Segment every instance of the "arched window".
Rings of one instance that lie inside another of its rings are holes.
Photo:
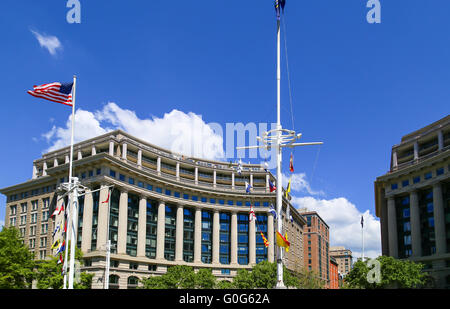
[[[119,276],[115,275],[110,275],[109,278],[109,289],[119,289]]]
[[[127,284],[127,288],[130,289],[136,289],[138,286],[139,280],[138,278],[134,276],[130,276],[129,278],[128,276]]]

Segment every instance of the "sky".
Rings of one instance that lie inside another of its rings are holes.
[[[4,188],[31,179],[33,161],[47,151],[65,146],[70,138],[70,108],[32,97],[26,93],[32,86],[56,81],[69,82],[77,75],[76,107],[76,142],[119,128],[165,148],[177,147],[182,150],[197,145],[200,139],[208,141],[201,151],[202,157],[236,161],[241,156],[226,153],[226,138],[212,129],[219,127],[225,129],[227,124],[268,124],[276,122],[276,19],[272,1],[251,0],[238,2],[221,0],[207,1],[91,1],[81,0],[81,23],[68,23],[66,0],[3,0],[0,15],[1,46],[0,51],[0,107],[0,132],[3,144],[0,154],[0,187]],[[292,178],[292,202],[295,207],[316,210],[330,227],[330,244],[349,247],[357,258],[361,253],[361,234],[360,217],[364,214],[365,256],[375,257],[381,254],[379,220],[375,215],[374,180],[389,170],[391,147],[399,142],[402,136],[444,117],[449,113],[450,81],[449,1],[381,0],[381,23],[367,23],[367,1],[299,1],[287,0],[282,29],[281,120],[283,127],[303,134],[300,142],[323,141],[323,145],[283,150],[283,174]],[[0,196],[0,226],[4,220],[6,197]],[[244,162],[260,163],[264,157],[251,158],[242,157]],[[289,157],[293,153],[295,172],[289,173]],[[247,136],[245,144],[256,144]]]

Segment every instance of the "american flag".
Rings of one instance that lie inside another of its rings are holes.
[[[59,103],[70,106],[72,106],[72,91],[73,83],[65,83],[53,82],[55,83],[50,83],[37,86],[33,86],[34,90],[27,91],[29,94],[36,97]]]

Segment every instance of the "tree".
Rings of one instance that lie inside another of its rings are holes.
[[[4,228],[0,233],[0,289],[19,289],[30,288],[31,286],[34,275],[33,270],[35,264],[33,255],[23,243],[23,241],[19,234],[19,230],[14,227]]]
[[[359,260],[355,263],[350,273],[344,279],[349,288],[383,289],[388,288],[423,288],[430,284],[430,276],[423,271],[424,264],[414,262],[409,260],[399,260],[392,257],[384,256],[379,256],[376,260],[379,264],[379,280],[371,280],[372,273],[376,271],[375,266],[369,267],[370,258],[365,261]],[[370,264],[374,264],[372,261]]]
[[[253,278],[250,272],[246,269],[240,269],[237,271],[237,275],[233,278],[233,284],[235,288],[240,289],[253,289],[254,285]]]
[[[212,274],[212,270],[207,268],[201,268],[195,275],[195,287],[201,289],[211,289],[215,287],[216,285],[216,277]]]
[[[62,264],[58,264],[58,257],[52,257],[51,259],[43,260],[37,262],[36,272],[37,286],[38,289],[59,289],[63,288],[63,276],[61,272],[62,268]],[[89,289],[91,286],[93,274],[81,273],[79,282],[74,282],[74,289]],[[79,265],[83,265],[83,258],[82,251],[77,247],[75,253],[75,258]],[[68,249],[68,256],[70,256],[70,249]]]

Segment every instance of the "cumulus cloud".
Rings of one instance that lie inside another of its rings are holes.
[[[324,191],[318,191],[312,190],[312,189],[308,181],[305,173],[296,173],[289,175],[283,174],[282,183],[283,181],[283,187],[287,188],[288,182],[290,177],[291,179],[291,191],[301,192],[303,193],[307,193],[311,195],[324,195]]]
[[[328,225],[330,228],[330,246],[343,246],[352,250],[354,259],[361,257],[362,243],[362,237],[360,221],[363,214],[364,218],[364,257],[375,258],[381,254],[380,223],[369,210],[362,212],[358,210],[356,206],[344,197],[329,199],[319,199],[310,196],[306,197],[292,197],[291,203],[298,209],[303,208],[307,208],[312,211],[316,211]]]
[[[47,35],[44,33],[38,33],[40,32],[34,30],[30,30],[38,41],[41,47],[46,48],[52,56],[56,55],[57,50],[62,48],[62,44],[56,36]]]
[[[174,109],[169,113],[165,113],[163,117],[139,118],[134,111],[121,108],[115,103],[109,102],[100,110],[92,112],[78,109],[75,114],[75,126],[74,143],[79,142],[105,133],[116,129],[120,129],[134,136],[150,143],[167,149],[175,153],[183,154],[189,156],[210,159],[218,159],[224,156],[222,136],[214,131],[212,127],[204,122],[201,116],[191,112],[187,113]],[[50,131],[43,134],[44,139],[51,145],[45,152],[52,151],[70,145],[71,127],[71,115],[63,128],[54,126]]]

